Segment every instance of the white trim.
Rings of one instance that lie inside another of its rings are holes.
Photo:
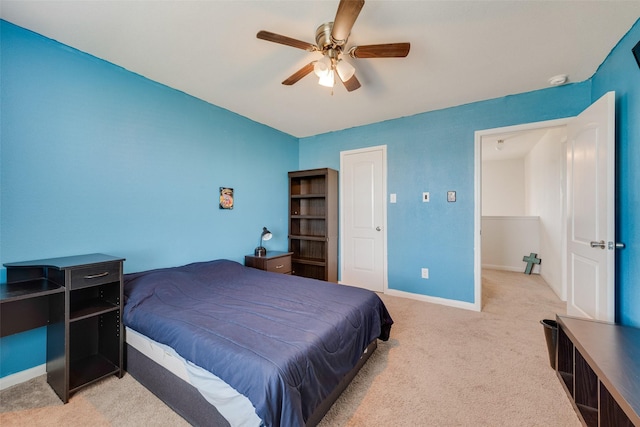
[[[43,364],[0,378],[0,391],[10,387],[27,381],[42,375],[46,374],[46,364]]]
[[[481,217],[487,219],[507,220],[530,221],[539,221],[541,217],[537,216],[485,216],[487,215]]]
[[[426,302],[447,306],[475,311],[479,311],[477,304],[448,299],[420,294],[417,294],[393,289],[389,289],[384,293],[387,295],[411,299]]]
[[[345,155],[355,154],[374,151],[382,151],[383,160],[382,165],[382,172],[383,220],[382,218],[383,230],[383,293],[387,293],[388,289],[388,280],[387,237],[387,145],[379,145],[359,149],[340,151],[340,171],[343,171],[343,160]],[[339,250],[341,255],[344,250],[344,238],[343,234],[344,226],[344,218],[342,206],[344,206],[343,195],[344,193],[343,188],[342,173],[339,173],[339,238]],[[344,264],[341,260],[340,265],[340,278],[342,278],[344,270]]]
[[[503,127],[480,130],[475,131],[476,143],[481,137],[496,134],[510,133],[525,131],[556,127],[565,126],[574,118],[572,116],[567,118],[557,119],[545,121],[535,122]]]
[[[482,311],[482,258],[481,225],[482,216],[481,193],[482,183],[481,179],[482,175],[482,155],[481,148],[483,131],[476,131],[474,145],[474,167],[475,171],[474,176],[474,300],[473,305],[475,311]]]
[[[487,264],[483,264],[482,267],[484,269],[496,270],[514,272],[523,273],[523,269],[514,267],[499,265]],[[539,274],[537,273],[533,273],[532,271],[532,274]]]
[[[481,238],[481,201],[482,153],[481,149],[482,141],[482,137],[497,134],[534,130],[538,129],[565,126],[572,120],[572,117],[567,118],[528,123],[504,127],[480,130],[475,131],[474,136],[474,163],[475,167],[474,180],[474,194],[475,198],[474,221],[474,298],[477,311],[481,311],[482,291],[482,270],[481,249],[482,245]],[[563,266],[563,284],[562,282],[563,293],[566,294],[566,275]],[[566,259],[566,239],[564,239],[562,255]],[[567,265],[563,259],[562,266]]]

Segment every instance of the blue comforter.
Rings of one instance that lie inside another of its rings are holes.
[[[183,357],[215,374],[251,400],[258,415],[267,426],[301,426],[347,373],[355,366],[368,344],[377,338],[388,339],[392,321],[383,303],[375,293],[362,289],[310,279],[267,272],[247,267],[233,261],[218,260],[125,275],[125,304],[123,316],[126,325],[158,342],[171,346]]]

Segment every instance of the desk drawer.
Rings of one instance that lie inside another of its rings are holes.
[[[292,268],[291,265],[291,255],[270,259],[266,261],[266,270],[271,272],[284,273],[282,274],[290,273]]]
[[[104,284],[106,283],[115,282],[120,280],[120,262],[113,262],[111,263],[107,263],[94,265],[84,268],[75,269],[71,271],[71,289],[77,289]]]

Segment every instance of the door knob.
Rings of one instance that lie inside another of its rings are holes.
[[[380,226],[377,226],[376,229],[376,231],[381,231],[381,230]]]
[[[596,248],[605,249],[606,247],[605,241],[604,240],[598,241],[600,242],[592,241],[590,243],[590,247],[592,248]]]

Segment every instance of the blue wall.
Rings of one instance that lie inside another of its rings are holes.
[[[287,172],[298,168],[298,139],[187,95],[13,25],[0,20],[2,109],[0,158],[1,172],[0,262],[7,262],[97,252],[126,257],[125,273],[218,258],[240,261],[257,246],[263,225],[275,233],[266,248],[287,249]],[[0,340],[0,377],[35,365],[20,355],[33,353],[33,338]],[[218,209],[219,186],[234,187],[236,204],[233,210]],[[6,269],[1,268],[0,280],[6,280]],[[40,340],[42,361],[45,341]]]
[[[640,150],[640,69],[631,51],[634,45],[640,41],[640,20],[638,20],[629,32],[619,43],[600,67],[593,78],[592,102],[596,100],[608,91],[614,90],[616,94],[617,121],[616,125],[617,189],[616,197],[617,225],[617,241],[626,243],[626,248],[617,252],[616,284],[617,288],[617,320],[623,323],[640,327]]]
[[[0,262],[6,262],[100,251],[128,258],[124,265],[127,272],[223,257],[239,261],[256,246],[260,228],[266,224],[276,235],[267,247],[286,249],[286,171],[328,166],[339,170],[339,151],[385,144],[388,148],[388,192],[397,194],[398,203],[388,206],[388,258],[389,288],[473,303],[473,223],[474,131],[576,115],[610,89],[617,92],[618,142],[618,240],[628,244],[618,255],[618,317],[622,322],[640,327],[639,249],[633,243],[640,239],[640,110],[640,72],[629,50],[640,38],[640,23],[636,23],[591,79],[586,82],[490,100],[299,140],[0,20],[0,92],[2,103],[0,130]],[[38,330],[0,340],[0,377],[44,362],[44,335]],[[217,196],[219,186],[235,187],[237,204],[233,211],[219,211]],[[430,268],[430,287],[425,291],[419,273],[424,265]],[[445,202],[448,189],[457,191],[458,201],[453,204]],[[420,202],[421,191],[431,191],[432,201],[427,205]],[[262,157],[268,159],[269,168],[263,167]],[[5,270],[0,268],[0,281],[5,279]]]
[[[630,50],[640,40],[640,19],[605,60],[592,78],[585,82],[480,102],[356,128],[305,138],[300,141],[300,169],[327,166],[339,169],[339,151],[386,144],[388,156],[388,193],[397,193],[397,204],[388,204],[388,284],[390,289],[474,303],[473,205],[474,155],[474,131],[518,124],[575,116],[608,91],[616,90],[617,128],[617,241],[627,242],[627,248],[617,252],[617,320],[625,324],[640,327],[640,250],[635,242],[640,241],[640,108],[640,71]],[[429,287],[425,287],[420,275],[420,267],[430,267]],[[447,190],[457,190],[458,203],[446,203]],[[423,191],[431,191],[431,203],[423,204],[420,198]]]
[[[327,164],[338,169],[340,150],[387,144],[388,193],[397,193],[397,203],[387,205],[388,221],[388,285],[390,289],[466,302],[474,304],[474,131],[532,122],[575,116],[590,104],[590,82],[575,84],[470,104],[303,139],[300,143],[300,168],[305,169]],[[429,267],[429,285],[425,286],[420,274],[421,267]],[[446,202],[446,192],[456,190],[457,203]],[[430,191],[431,203],[421,203],[422,191]]]

